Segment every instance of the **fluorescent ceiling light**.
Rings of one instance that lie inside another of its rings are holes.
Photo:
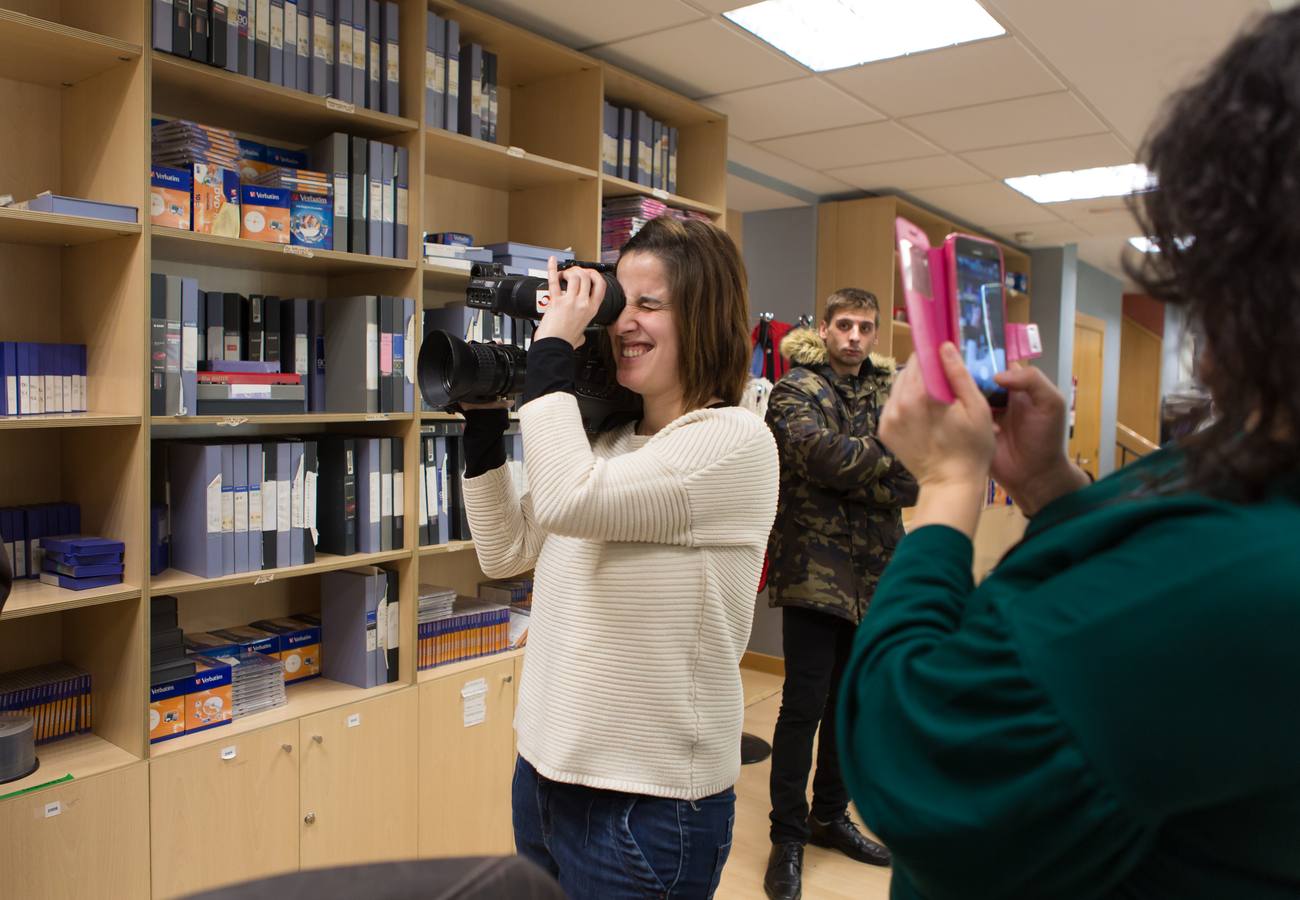
[[[1126,195],[1155,188],[1155,179],[1141,163],[1009,178],[1004,180],[1007,185],[1039,203],[1050,203]]]
[[[974,0],[780,0],[767,0],[723,14],[729,19],[814,71],[826,71],[1002,35],[1006,31]]]
[[[1142,236],[1137,236],[1129,238],[1129,244],[1142,253],[1160,253],[1158,242],[1153,238]],[[1175,238],[1174,245],[1179,250],[1185,250],[1193,244],[1194,236]]]

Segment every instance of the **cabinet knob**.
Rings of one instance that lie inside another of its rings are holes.
[[[502,683],[509,684],[513,682],[513,675],[508,674],[503,676],[502,677]]]
[[[316,814],[313,812],[307,814],[304,818],[304,823],[308,825],[312,825],[316,820]]]
[[[287,753],[291,753],[293,749],[292,745],[287,743],[282,745],[283,751]]]
[[[323,736],[319,735],[313,735],[312,739],[315,743],[319,744],[323,744]]]

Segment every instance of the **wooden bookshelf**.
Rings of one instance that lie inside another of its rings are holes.
[[[716,206],[664,191],[660,189],[655,189],[620,178],[608,175],[602,175],[602,190],[605,198],[633,196],[644,196],[656,198],[673,207],[701,212],[716,218],[724,214],[724,210]]]
[[[132,425],[140,425],[141,417],[137,415],[95,414],[97,413],[70,413],[7,417],[0,416],[0,430],[17,430],[43,428],[85,428]]]
[[[275,568],[210,578],[204,578],[175,569],[169,569],[150,580],[150,595],[181,594],[244,585],[258,585],[286,578],[295,578],[349,568],[410,559],[412,553],[409,548],[375,553],[360,553],[344,556],[317,552],[315,562],[298,566]]]
[[[594,181],[597,177],[597,171],[528,152],[525,148],[491,143],[441,129],[425,128],[425,163],[426,173],[450,180],[501,190],[511,191],[581,181]]]
[[[894,195],[820,204],[818,211],[817,316],[821,315],[827,298],[832,291],[846,284],[858,286],[875,294],[881,306],[879,352],[893,357],[900,363],[905,362],[913,348],[910,324],[893,319],[892,310],[905,307],[895,250],[895,219],[901,215],[925,232],[932,246],[940,246],[949,233],[969,229]],[[1002,248],[1006,270],[1031,274],[1031,262],[1027,253],[990,237]],[[1007,308],[1009,321],[1030,321],[1029,296],[1018,292],[1008,292]]]
[[[138,598],[142,592],[129,582],[81,591],[73,591],[45,584],[37,580],[22,580],[15,584],[0,616],[0,621],[109,603]]]
[[[141,46],[57,22],[49,21],[6,9],[0,9],[0,78],[54,87],[74,85],[141,57]]]
[[[413,417],[413,413],[303,413],[301,414],[262,415],[178,416],[150,417],[150,423],[153,428],[177,428],[189,426],[217,426],[236,428],[244,426],[257,427],[291,427],[303,425],[334,424],[359,424],[409,422]]]
[[[41,747],[42,768],[29,780],[0,787],[0,794],[72,773],[88,805],[102,804],[110,828],[126,794],[135,790],[179,856],[196,856],[210,837],[199,818],[159,815],[159,809],[263,800],[251,743],[241,745],[241,767],[225,770],[238,801],[207,780],[153,779],[159,757],[179,771],[187,749],[206,748],[196,758],[252,734],[293,767],[291,784],[332,783],[346,774],[306,773],[316,724],[362,703],[381,724],[363,750],[380,757],[418,743],[422,753],[461,715],[459,695],[436,682],[517,661],[517,652],[416,672],[418,583],[440,583],[470,595],[484,578],[471,540],[419,548],[419,434],[429,423],[463,421],[458,415],[432,412],[153,417],[149,413],[150,273],[196,276],[200,289],[328,298],[370,293],[418,298],[417,308],[463,296],[469,273],[421,259],[424,232],[464,231],[481,244],[510,241],[573,249],[582,259],[598,257],[603,199],[658,193],[599,173],[603,99],[632,104],[680,130],[678,191],[666,203],[725,218],[726,118],[687,98],[454,0],[401,0],[401,117],[356,108],[152,50],[151,6],[132,0],[67,3],[21,0],[17,12],[0,9],[0,116],[21,121],[24,138],[0,156],[0,187],[22,200],[43,190],[138,207],[142,220],[129,224],[0,208],[0,313],[0,339],[88,344],[90,413],[0,419],[0,459],[16,460],[26,477],[0,482],[0,506],[67,500],[81,504],[84,530],[126,541],[125,583],[78,593],[27,581],[16,587],[0,618],[0,671],[64,659],[92,672],[96,733]],[[312,564],[202,579],[172,569],[149,577],[151,481],[165,440],[199,438],[260,440],[301,432],[382,434],[403,439],[405,549],[341,557],[321,553]],[[309,147],[334,130],[397,144],[410,153],[407,259],[295,248],[154,227],[149,221],[150,121],[154,117],[182,117],[283,147]],[[380,563],[399,576],[399,681],[367,690],[323,679],[288,686],[288,704],[217,729],[149,745],[150,600],[164,594],[179,597],[179,625],[188,630],[318,609],[321,573]],[[430,10],[460,21],[462,38],[498,54],[499,114],[497,144],[425,125],[425,16]],[[452,771],[471,771],[456,788],[472,792],[486,778],[494,791],[510,771],[482,759],[509,761],[513,690],[497,696],[489,750],[471,766],[421,768],[421,785],[436,787]],[[14,883],[46,886],[55,895],[67,884],[101,884],[103,872],[35,857]],[[386,827],[393,816],[365,808],[334,829],[339,847]],[[187,892],[158,889],[188,877],[154,841],[153,884],[156,897]],[[293,865],[309,865],[311,832],[293,830],[274,839],[294,846]],[[303,810],[275,807],[267,819],[303,828]],[[142,884],[135,860],[121,862],[120,885]],[[419,691],[420,703],[409,702],[400,742],[392,713]],[[149,850],[136,818],[124,817],[119,827]],[[422,330],[418,324],[406,358],[415,366]],[[292,734],[293,755],[266,735]],[[242,876],[239,853],[229,854],[231,881]],[[447,740],[448,754],[470,753],[469,745]],[[453,848],[465,854],[496,849],[472,844]],[[60,796],[55,786],[23,799]],[[343,739],[362,739],[337,721]]]
[[[74,246],[112,240],[121,236],[141,235],[141,226],[137,224],[0,207],[0,243],[31,245]]]
[[[329,276],[394,271],[413,271],[416,267],[416,261],[329,250],[318,250],[285,244],[275,244],[167,228],[157,228],[152,231],[153,255],[159,259],[196,265],[268,272]]]
[[[474,549],[474,543],[471,539],[467,541],[452,541],[444,544],[420,546],[418,549],[418,556],[423,557],[436,556],[442,554],[455,553]]]
[[[421,684],[442,679],[459,677],[476,669],[495,664],[504,660],[513,660],[522,658],[525,651],[521,649],[504,651],[454,663],[437,666],[418,671],[418,680]]]
[[[422,262],[421,267],[424,289],[438,291],[464,291],[470,275],[469,271],[445,265],[427,259]]]
[[[72,774],[74,781],[82,780],[140,762],[139,758],[91,732],[40,745],[37,750],[40,767],[27,777],[0,785],[0,796],[37,787]]]
[[[246,733],[287,721],[295,721],[320,712],[392,693],[409,687],[409,683],[397,682],[367,689],[318,677],[296,684],[286,684],[287,705],[232,720],[231,724],[152,744],[149,749],[149,757],[156,758],[203,745],[222,742]]]
[[[336,130],[380,140],[416,130],[420,127],[414,120],[354,106],[306,92],[274,85],[197,62],[155,51],[151,53],[153,69],[153,102],[155,111],[237,131],[245,134],[309,143]]]

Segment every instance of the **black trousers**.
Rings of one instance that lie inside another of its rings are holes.
[[[773,740],[770,785],[771,805],[771,842],[807,842],[809,809],[806,796],[814,739],[819,737],[811,814],[824,823],[843,816],[850,800],[842,778],[836,745],[836,704],[840,683],[850,652],[856,627],[852,622],[832,615],[800,608],[784,607],[783,611],[783,645],[785,661],[785,679],[781,706]]]

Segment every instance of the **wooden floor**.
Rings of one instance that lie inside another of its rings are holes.
[[[768,785],[770,761],[743,767],[740,780],[736,786],[737,804],[732,851],[716,896],[717,900],[766,900],[762,884],[770,847],[769,834],[770,803]],[[809,846],[805,853],[803,897],[809,900],[887,900],[889,891],[889,870],[861,864],[835,852]],[[780,705],[782,677],[742,668],[746,706],[745,731],[771,741]]]

